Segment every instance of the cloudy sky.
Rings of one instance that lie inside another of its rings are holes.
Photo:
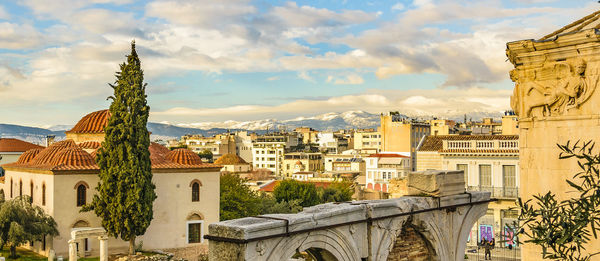
[[[58,124],[73,124],[87,112],[107,108],[114,73],[129,51],[130,42],[135,39],[148,85],[148,98],[152,113],[150,121],[180,123],[235,120],[240,121],[270,118],[285,119],[331,112],[361,110],[376,113],[393,110],[415,115],[453,115],[471,112],[499,112],[509,108],[508,100],[513,88],[508,76],[511,65],[505,57],[505,42],[540,37],[600,8],[598,1],[509,0],[441,1],[423,0],[379,1],[361,0],[272,1],[266,0],[182,0],[150,1],[120,0],[0,0],[0,123],[40,126]]]

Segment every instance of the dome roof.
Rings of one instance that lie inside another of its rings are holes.
[[[69,139],[70,140],[66,140],[55,143],[49,146],[38,153],[30,162],[31,163],[37,165],[42,165],[49,164],[56,153],[64,148],[77,147],[77,146],[74,141]]]
[[[50,163],[52,165],[57,166],[61,165],[83,167],[92,167],[97,166],[92,156],[79,147],[67,147],[69,148],[64,148],[57,152],[52,159]]]
[[[229,154],[225,154],[218,158],[214,163],[214,164],[223,165],[230,165],[243,164],[247,164],[247,162],[236,154],[228,153]]]
[[[99,111],[93,112],[86,115],[70,130],[66,133],[103,133],[104,129],[108,122],[108,118],[111,116],[109,110],[101,110]]]
[[[176,149],[166,154],[165,158],[170,161],[174,163],[177,163],[187,165],[198,165],[202,164],[202,161],[200,157],[195,153],[188,149]]]
[[[41,148],[34,148],[36,149],[31,149],[25,152],[18,158],[17,163],[19,163],[21,164],[30,162],[33,158],[37,156],[42,150]]]
[[[294,164],[299,165],[303,165],[303,163],[299,160]]]
[[[96,141],[87,141],[85,142],[79,143],[78,146],[83,149],[96,149],[100,147],[101,145],[101,143]]]

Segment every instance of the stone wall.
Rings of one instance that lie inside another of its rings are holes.
[[[397,237],[393,247],[388,256],[388,261],[425,261],[432,260],[433,257],[431,247],[424,238],[414,227],[410,226],[405,226],[401,233]]]

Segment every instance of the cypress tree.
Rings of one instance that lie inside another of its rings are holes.
[[[131,54],[127,56],[127,61],[120,65],[120,72],[117,71],[115,84],[108,84],[114,89],[114,95],[108,98],[112,100],[109,111],[111,115],[105,128],[105,139],[97,155],[96,161],[100,168],[98,191],[89,205],[84,207],[83,211],[93,210],[97,216],[102,219],[102,225],[107,231],[109,235],[129,242],[129,253],[134,254],[135,237],[144,234],[153,217],[153,202],[156,198],[155,187],[152,181],[151,165],[149,147],[150,143],[149,134],[146,126],[149,115],[149,108],[147,104],[145,91],[146,85],[143,81],[143,72],[141,68],[141,64],[135,49],[135,42],[131,43]]]

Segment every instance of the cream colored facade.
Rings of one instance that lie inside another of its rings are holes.
[[[456,122],[452,120],[436,119],[434,119],[429,121],[430,127],[430,135],[444,135],[455,134],[455,132],[454,128],[456,124]]]
[[[445,136],[428,136],[417,153],[417,171],[436,169],[443,170],[464,170],[465,184],[468,191],[490,191],[492,197],[499,200],[489,204],[487,214],[479,219],[472,231],[470,244],[474,245],[481,240],[479,232],[480,226],[491,227],[497,243],[502,240],[505,226],[510,225],[517,220],[517,211],[510,209],[515,207],[520,185],[519,176],[519,146],[518,135],[489,135],[485,136],[467,135],[447,135]],[[498,248],[507,246],[498,244]]]
[[[212,170],[207,172],[199,172],[153,171],[153,182],[156,186],[157,198],[154,203],[154,213],[152,222],[145,234],[137,238],[136,242],[143,242],[144,248],[149,249],[182,248],[197,245],[187,243],[187,222],[202,222],[202,234],[206,234],[208,230],[208,225],[219,221],[219,173]],[[77,187],[81,184],[86,185],[86,202],[91,202],[96,187],[99,181],[97,173],[54,173],[50,171],[39,171],[33,172],[7,168],[4,184],[0,184],[0,188],[4,190],[7,200],[21,195],[33,196],[33,203],[41,207],[56,220],[60,235],[54,238],[47,238],[45,250],[42,242],[35,242],[32,249],[47,256],[49,249],[54,249],[57,256],[68,256],[68,245],[71,229],[81,226],[92,227],[101,227],[101,220],[92,212],[79,213],[81,207],[77,207]],[[109,242],[109,252],[124,251],[129,247],[127,242],[110,237]],[[200,181],[202,185],[200,189],[200,202],[191,202],[191,183],[195,180]],[[97,256],[99,252],[97,239],[90,238],[88,242],[89,247],[86,252],[90,255]],[[43,204],[43,189],[45,185],[45,204]],[[18,189],[22,181],[22,190]],[[33,183],[33,194],[30,188]]]
[[[376,131],[371,131],[367,132],[355,132],[353,135],[353,145],[354,143],[353,149],[360,151],[360,153],[371,154],[377,153],[381,151],[381,136],[380,132]]]
[[[200,135],[191,135],[183,136],[181,142],[187,146],[188,148],[196,153],[199,153],[205,150],[210,150],[213,154],[213,159],[216,159],[221,156],[230,153],[236,153],[236,145],[235,136],[232,134],[219,134],[212,137],[204,137]]]
[[[412,160],[412,169],[414,170],[416,163],[415,161],[416,157],[416,149],[423,138],[425,136],[430,134],[430,127],[429,123],[403,118],[400,116],[390,112],[389,114],[380,116],[381,122],[379,130],[381,134],[381,142],[382,144],[381,151],[388,152],[410,152]]]
[[[9,163],[16,162],[21,154],[23,153],[21,152],[0,152],[0,165]]]
[[[322,172],[324,168],[323,163],[323,154],[319,153],[313,153],[296,152],[292,153],[285,153],[283,161],[283,174],[287,177],[292,177],[294,173],[301,172]]]
[[[560,150],[555,144],[565,144],[569,141],[597,141],[600,136],[600,94],[596,89],[600,78],[598,71],[600,52],[600,36],[596,27],[600,21],[597,12],[538,40],[524,40],[507,43],[507,57],[516,68],[510,72],[511,78],[515,83],[514,93],[511,99],[511,105],[519,117],[521,160],[521,199],[527,200],[538,194],[544,194],[549,191],[556,193],[561,200],[570,196],[567,192],[572,190],[565,181],[580,171],[575,159],[559,159]],[[527,243],[523,248],[522,260],[541,260],[541,248]],[[585,249],[590,253],[600,251],[600,240],[593,240]],[[600,260],[600,256],[594,256],[591,260]]]

